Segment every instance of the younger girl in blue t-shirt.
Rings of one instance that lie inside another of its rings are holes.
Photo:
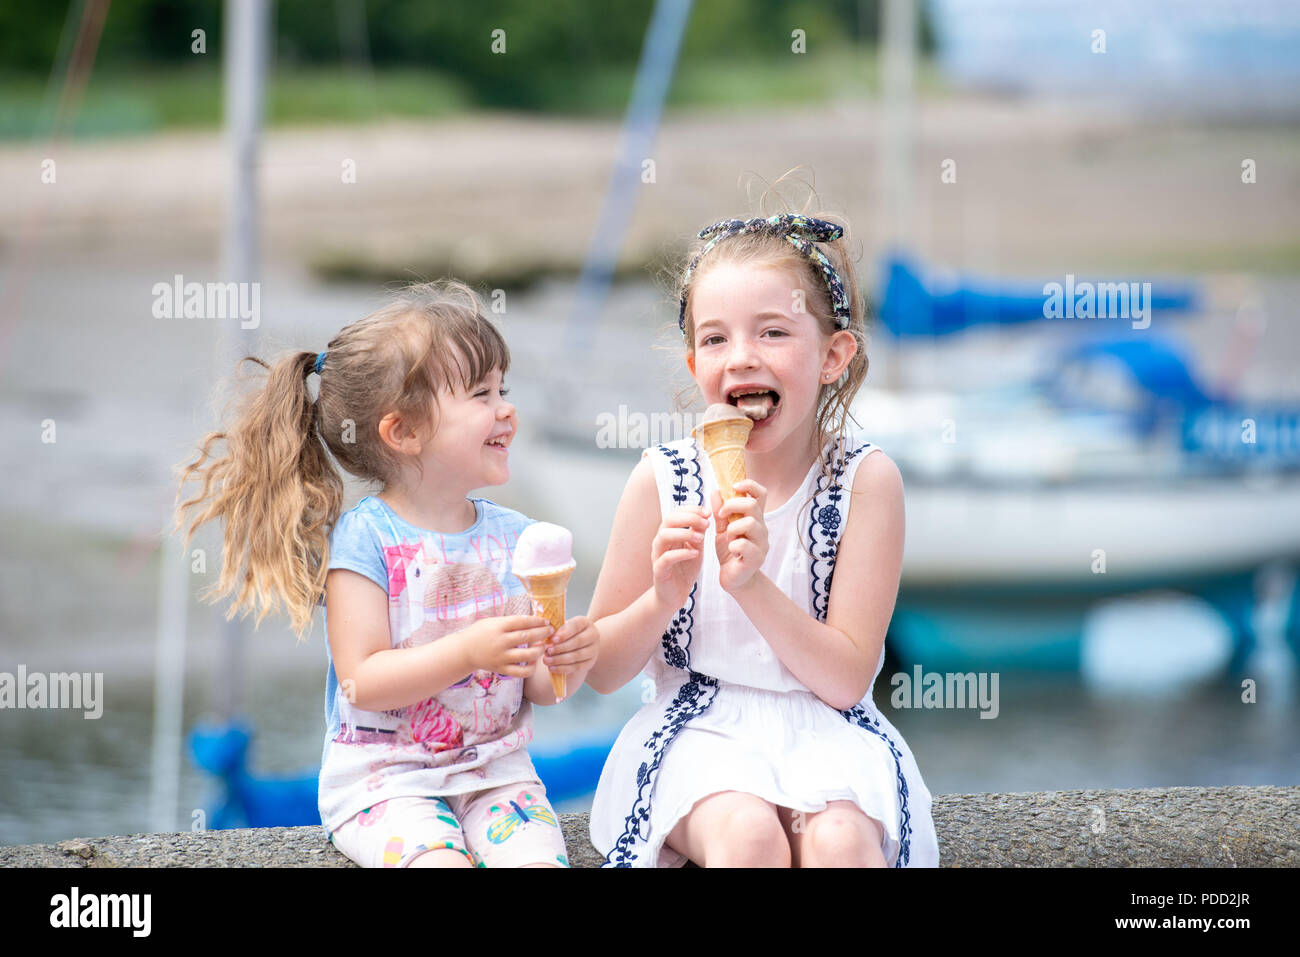
[[[568,866],[563,836],[525,748],[532,738],[531,703],[556,703],[547,670],[568,676],[569,687],[580,687],[596,658],[599,634],[584,616],[570,619],[556,632],[538,615],[510,565],[519,532],[533,520],[468,492],[508,481],[508,450],[518,421],[502,381],[510,362],[508,348],[469,287],[452,282],[411,286],[385,307],[342,330],[322,353],[293,352],[270,366],[266,381],[227,431],[208,434],[197,460],[183,470],[181,484],[199,478],[202,491],[178,506],[177,527],[190,520],[187,536],[213,518],[226,523],[222,573],[210,597],[234,595],[230,615],[256,611],[258,622],[283,604],[300,637],[324,593],[330,663],[319,797],[321,820],[334,846],[362,866]],[[329,454],[354,476],[382,487],[340,517],[344,487]],[[306,380],[319,375],[319,396],[313,401]],[[212,458],[213,445],[224,439],[225,453]]]

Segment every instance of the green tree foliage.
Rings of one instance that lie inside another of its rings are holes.
[[[279,69],[345,64],[435,71],[456,79],[480,105],[527,109],[561,108],[598,102],[585,88],[620,73],[626,83],[638,58],[655,0],[281,0],[272,3],[275,66]],[[790,55],[791,31],[802,28],[811,51],[876,40],[880,0],[696,0],[684,45],[683,63],[740,60],[755,62]],[[208,54],[202,65],[214,68],[220,63],[223,6],[220,0],[112,0],[97,54],[95,71],[139,73],[197,63],[190,49],[193,29],[205,29]],[[0,74],[48,75],[55,63],[66,21],[75,30],[86,0],[0,4]],[[506,54],[492,53],[493,30],[505,30]]]

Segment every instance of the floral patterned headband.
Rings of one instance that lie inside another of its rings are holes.
[[[847,329],[851,315],[848,298],[840,278],[828,259],[813,243],[829,242],[842,238],[843,228],[836,224],[799,214],[780,214],[765,218],[757,218],[744,221],[736,219],[722,220],[699,231],[698,238],[709,240],[690,261],[682,281],[679,316],[679,327],[685,337],[686,289],[692,274],[700,260],[720,241],[735,235],[763,232],[769,232],[783,237],[797,250],[809,259],[821,272],[829,292],[836,329]]]

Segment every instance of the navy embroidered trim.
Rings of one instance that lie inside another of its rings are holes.
[[[866,442],[845,456],[835,457],[842,451],[838,442],[829,454],[833,477],[828,489],[825,474],[818,476],[817,487],[809,512],[808,531],[812,554],[811,570],[813,594],[813,610],[818,621],[824,623],[826,619],[842,517],[838,505],[844,493],[839,482],[850,460],[872,447]],[[819,575],[819,567],[824,571]]]
[[[698,584],[693,586],[685,604],[675,615],[661,638],[664,660],[672,667],[684,670],[690,670],[689,648],[693,630],[693,615]],[[703,485],[701,476],[698,449],[693,461],[693,475],[682,456],[677,451],[666,446],[660,446],[656,448],[668,458],[672,472],[676,477],[673,493],[673,501],[679,505],[685,504],[690,497],[697,504],[703,504]]]
[[[679,732],[690,720],[706,711],[716,696],[718,683],[716,679],[691,671],[688,680],[681,685],[665,713],[665,722],[662,728],[651,735],[642,745],[652,751],[652,759],[640,765],[637,776],[638,791],[631,812],[625,820],[625,829],[605,859],[603,867],[631,867],[637,856],[631,845],[645,840],[647,835],[642,833],[642,826],[649,823],[650,801],[659,768],[668,747]]]
[[[894,866],[899,869],[908,863],[910,856],[910,838],[911,834],[910,815],[908,807],[908,788],[901,764],[901,753],[892,740],[880,729],[878,719],[871,717],[859,704],[852,709],[840,712],[847,720],[877,735],[884,740],[894,758],[900,797],[900,850]]]

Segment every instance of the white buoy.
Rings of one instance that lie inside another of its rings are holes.
[[[1227,621],[1207,602],[1196,597],[1173,593],[1154,593],[1106,601],[1091,608],[1083,625],[1080,669],[1085,683],[1092,690],[1125,694],[1167,694],[1208,679],[1221,672],[1229,663],[1235,646]]]

